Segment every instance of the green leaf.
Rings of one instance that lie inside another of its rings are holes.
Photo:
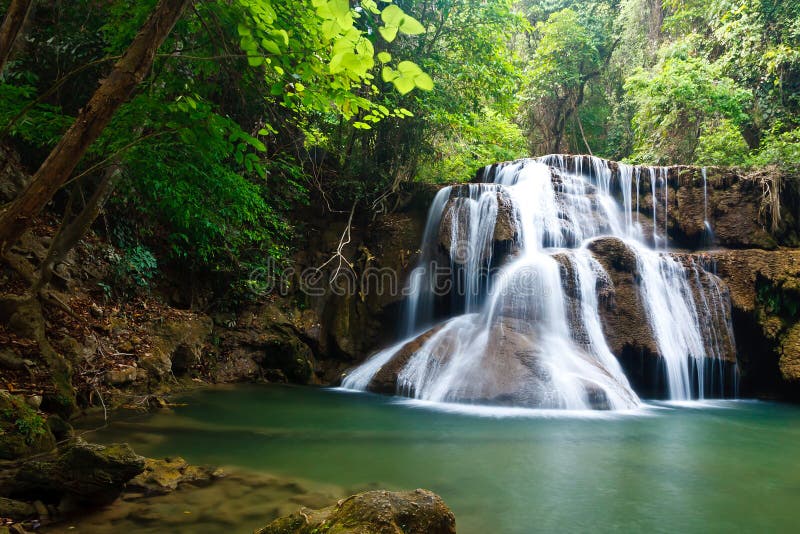
[[[402,20],[406,15],[401,8],[396,5],[392,4],[383,9],[381,13],[381,18],[386,25],[389,26],[399,27]]]
[[[434,89],[434,84],[432,78],[427,74],[423,72],[418,75],[414,78],[414,82],[416,86],[421,89],[426,91],[430,91]]]
[[[259,55],[249,55],[248,58],[248,64],[253,67],[257,67],[262,65],[264,61],[263,57]]]
[[[380,14],[380,9],[379,9],[375,0],[361,0],[361,6],[369,11],[374,14]]]
[[[426,32],[425,27],[418,21],[414,18],[409,15],[404,16],[399,25],[399,29],[402,33],[410,35],[416,35],[421,34]]]
[[[250,28],[249,28],[243,24],[239,23],[237,27],[237,30],[240,37],[249,36],[253,35],[252,34]]]
[[[281,51],[279,47],[276,43],[266,39],[262,39],[261,43],[264,48],[271,53],[276,55],[280,55]]]
[[[401,75],[388,66],[383,67],[381,75],[384,82],[391,82],[398,78]]]
[[[289,35],[287,31],[282,29],[278,29],[271,32],[272,35],[277,36],[282,38],[285,46],[289,46]]]
[[[397,90],[403,95],[407,94],[414,89],[415,85],[414,81],[411,79],[403,77],[399,77],[392,81]]]
[[[377,28],[382,37],[388,42],[392,42],[396,37],[398,30],[398,26],[390,26],[386,25],[388,26],[384,26]]]
[[[351,13],[349,0],[329,0],[327,5],[331,15],[342,26],[346,28],[352,26],[353,22]]]
[[[378,60],[382,63],[387,63],[391,61],[392,57],[390,53],[386,52],[379,52],[377,55]]]
[[[420,67],[414,63],[410,61],[403,61],[398,64],[397,69],[402,75],[407,76],[415,76],[421,73],[422,71]]]

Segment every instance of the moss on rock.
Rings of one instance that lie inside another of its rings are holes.
[[[30,407],[22,397],[12,395],[6,392],[0,391],[0,459],[6,460],[19,458],[51,450],[55,447],[55,439],[52,433],[45,423],[45,419]]]
[[[456,530],[454,515],[440,497],[429,491],[421,489],[410,492],[373,491],[358,494],[339,501],[336,505],[320,510],[313,510],[302,508],[294,514],[277,519],[264,528],[257,531],[257,534],[316,534],[320,533],[339,534],[454,534]]]

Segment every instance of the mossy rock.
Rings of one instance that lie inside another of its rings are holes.
[[[54,436],[45,423],[45,419],[28,406],[22,398],[0,391],[0,459],[10,460],[52,450],[56,444]]]
[[[55,503],[67,494],[78,501],[94,504],[104,504],[112,502],[119,494],[127,482],[142,472],[145,466],[145,459],[137,455],[128,444],[114,444],[106,446],[87,443],[79,439],[64,448],[56,458],[42,461],[31,461],[24,464],[16,474],[13,485],[12,496],[35,498]]]
[[[371,491],[355,495],[340,501],[335,505],[321,510],[312,510],[304,508],[291,515],[277,519],[261,530],[256,531],[256,534],[417,534],[455,534],[456,530],[454,515],[440,497],[428,490],[418,489],[412,492]]]
[[[780,347],[780,355],[779,366],[783,379],[789,382],[796,384],[800,383],[800,322],[797,322],[788,329],[786,333],[782,336]]]
[[[0,497],[0,518],[9,518],[16,521],[19,521],[36,517],[38,515],[34,506],[28,503],[11,499]]]

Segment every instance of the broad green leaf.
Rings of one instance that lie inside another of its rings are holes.
[[[414,89],[415,85],[414,81],[411,79],[403,77],[399,77],[395,79],[394,78],[393,83],[398,91],[403,95],[407,94]]]
[[[399,25],[399,29],[402,33],[410,35],[415,35],[425,33],[425,27],[418,21],[414,18],[410,16],[406,15],[402,19]]]
[[[239,23],[237,27],[237,30],[240,37],[248,36],[252,35],[250,28],[249,28],[243,24]]]
[[[423,72],[418,75],[414,78],[414,82],[417,87],[423,90],[428,91],[433,90],[434,86],[433,81],[429,75]]]
[[[402,19],[406,16],[402,9],[396,5],[392,4],[383,9],[381,13],[381,18],[387,26],[392,26],[399,27]]]
[[[378,28],[379,32],[384,39],[388,42],[392,42],[396,37],[398,30],[398,26],[390,26],[386,25],[388,26],[383,26]]]
[[[257,55],[248,55],[248,61],[249,65],[253,67],[257,67],[263,64],[264,60],[263,56]]]
[[[409,61],[403,61],[398,64],[397,69],[402,75],[407,76],[415,76],[422,72],[421,68],[413,62]]]
[[[278,45],[274,42],[266,39],[262,39],[261,43],[264,48],[271,53],[276,55],[280,55],[281,51]]]
[[[382,70],[382,78],[384,82],[391,82],[399,77],[400,75],[390,67],[386,66]]]
[[[360,38],[356,43],[355,47],[356,51],[359,55],[368,56],[372,57],[374,54],[374,48],[372,44],[369,40],[365,38]]]
[[[369,11],[374,14],[380,14],[380,9],[378,9],[377,3],[373,0],[361,0],[361,6],[365,9]]]
[[[273,35],[282,38],[285,46],[289,46],[289,35],[287,31],[282,29],[277,29],[279,30],[274,30],[270,33]]]
[[[378,60],[382,63],[387,63],[391,61],[392,57],[390,53],[386,52],[379,52],[377,55]]]

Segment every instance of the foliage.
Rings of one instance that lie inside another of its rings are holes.
[[[749,120],[745,110],[751,99],[750,92],[737,86],[733,80],[723,75],[721,67],[697,55],[690,41],[682,41],[662,51],[660,60],[653,71],[638,70],[625,82],[625,88],[636,109],[633,119],[633,127],[635,139],[633,161],[660,164],[693,162],[700,137],[717,121],[725,119],[738,126]]]
[[[527,131],[531,150],[534,154],[558,152],[584,152],[599,148],[599,153],[604,154],[607,116],[610,112],[608,80],[603,76],[617,42],[613,38],[614,7],[611,2],[595,1],[586,2],[572,1],[548,3],[524,2],[535,28],[529,41],[528,52],[527,84],[522,122]]]
[[[738,127],[730,119],[723,119],[706,124],[698,139],[694,162],[699,165],[746,165],[749,161],[749,148]]]
[[[548,152],[586,153],[638,162],[797,166],[800,159],[800,3],[775,0],[351,0],[214,0],[193,3],[160,49],[151,72],[85,157],[68,187],[89,195],[109,172],[121,176],[101,226],[97,225],[121,251],[117,269],[131,290],[153,284],[160,271],[213,273],[245,294],[250,273],[272,260],[283,262],[304,243],[294,228],[300,207],[316,202],[326,210],[348,212],[353,205],[376,212],[389,209],[401,181],[455,182],[468,179],[484,164]],[[30,168],[38,166],[147,18],[158,0],[39,2],[17,53],[0,79],[0,128],[4,142],[14,145]],[[69,191],[56,196],[54,209],[63,211]]]
[[[156,274],[158,266],[157,260],[151,251],[141,245],[137,245],[130,248],[123,249],[121,255],[115,251],[109,256],[113,269],[114,286],[123,295],[140,291],[149,291],[150,285]]]
[[[2,426],[6,428],[13,425],[13,430],[23,437],[24,441],[30,445],[39,437],[46,433],[45,420],[30,407],[26,404],[22,398],[18,396],[8,395],[3,399],[8,406],[0,412],[0,422],[5,423]]]
[[[773,314],[788,318],[795,318],[800,310],[800,301],[795,291],[787,290],[782,287],[782,283],[774,285],[760,278],[757,282],[757,300],[764,308],[767,313]]]
[[[751,162],[756,165],[763,165],[776,164],[780,166],[796,173],[800,168],[800,128],[788,131],[782,131],[781,125],[776,125],[775,129],[767,134],[761,143],[761,147],[755,153],[752,158]]]
[[[478,113],[473,113],[466,117],[450,114],[436,119],[442,123],[449,121],[449,127],[431,141],[435,151],[433,155],[425,158],[421,163],[417,178],[422,181],[445,183],[450,183],[469,180],[488,162],[497,162],[518,159],[527,155],[527,143],[521,129],[497,112],[490,109],[485,109]]]

